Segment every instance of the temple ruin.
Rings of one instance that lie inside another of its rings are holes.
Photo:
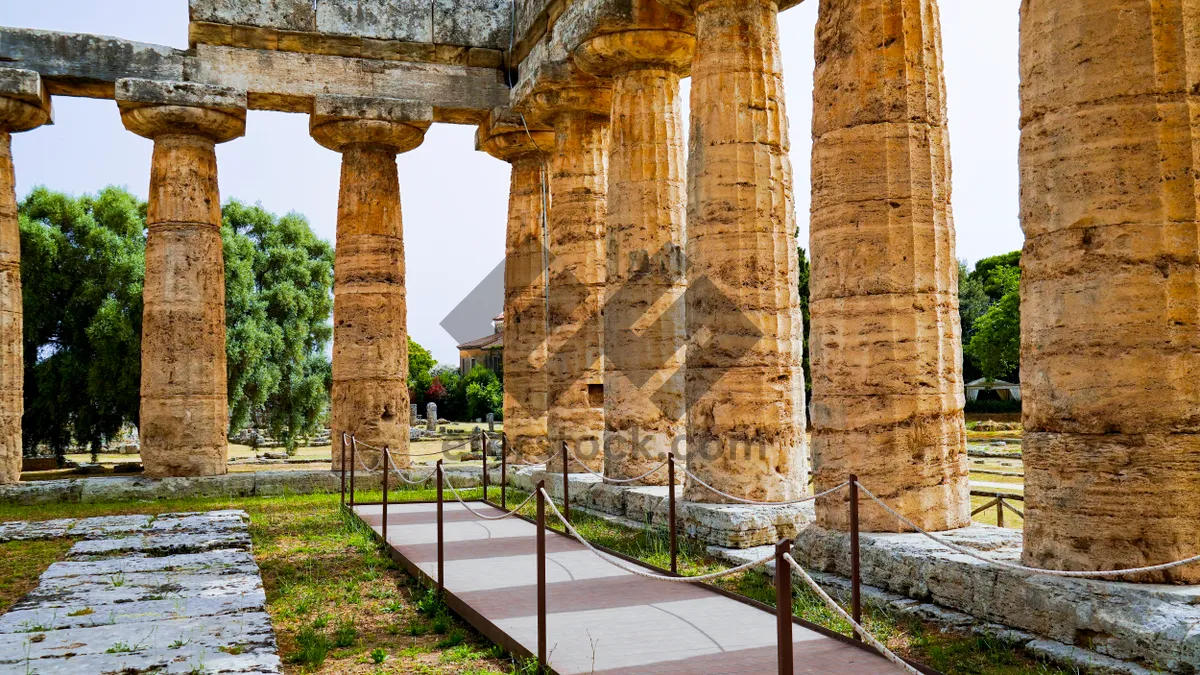
[[[0,483],[20,479],[22,362],[19,250],[11,136],[50,122],[54,95],[114,99],[127,129],[155,141],[149,204],[140,428],[146,472],[155,477],[212,475],[226,472],[225,333],[215,145],[243,135],[247,109],[309,114],[313,141],[342,154],[334,295],[333,431],[406,456],[409,424],[404,247],[397,165],[434,123],[477,125],[477,149],[512,165],[506,267],[505,418],[512,453],[523,461],[556,461],[563,440],[593,469],[620,480],[638,477],[674,450],[714,492],[688,479],[683,496],[690,503],[790,499],[810,493],[805,407],[811,408],[813,491],[834,487],[853,474],[906,517],[934,532],[970,523],[950,156],[937,0],[819,0],[811,184],[812,401],[805,401],[792,170],[776,14],[800,0],[307,0],[190,0],[190,49],[181,50],[92,35],[0,27],[0,438]],[[1200,245],[1196,234],[1200,145],[1200,0],[1026,0],[1021,6],[1021,197],[1024,250],[1022,366],[1028,501],[1024,561],[1052,569],[1116,569],[1177,560],[1200,551],[1200,347]],[[833,531],[848,528],[843,494],[817,501],[816,523]],[[897,519],[868,504],[861,525],[872,532],[900,532]],[[691,77],[689,151],[685,162],[680,79]],[[1144,581],[1200,582],[1200,567],[1144,575]]]

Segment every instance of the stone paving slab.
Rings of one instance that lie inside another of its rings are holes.
[[[282,672],[258,567],[252,556],[247,514],[240,511],[216,511],[208,513],[177,513],[154,517],[142,515],[101,517],[40,523],[8,523],[0,533],[9,539],[39,537],[46,534],[79,538],[64,561],[53,563],[42,576],[38,587],[0,618],[0,675],[35,673],[42,675],[90,673],[228,673],[276,675]]]

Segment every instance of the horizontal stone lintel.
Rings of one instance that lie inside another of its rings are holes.
[[[323,94],[420,100],[432,107],[434,122],[476,124],[494,107],[508,105],[509,91],[502,72],[495,68],[446,63],[412,62],[199,44],[191,51],[95,35],[0,27],[0,62],[11,68],[39,73],[46,89],[53,95],[116,99],[116,81],[123,79],[187,82],[245,91],[248,109],[311,113],[315,96]]]
[[[246,92],[234,88],[190,82],[174,82],[133,78],[124,78],[115,83],[115,99],[122,108],[163,105],[172,106],[200,107],[235,113],[243,112],[247,106]]]
[[[308,32],[282,30],[271,28],[200,22],[193,22],[189,27],[189,43],[193,49],[200,44],[260,50],[293,52],[344,57],[482,67],[499,69],[504,63],[504,52],[498,49],[426,42],[416,42]]]

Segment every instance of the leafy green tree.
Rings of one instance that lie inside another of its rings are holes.
[[[810,357],[810,324],[811,320],[809,283],[810,279],[810,265],[804,248],[798,246],[798,270],[800,305],[803,323],[803,369],[806,393],[806,400],[811,399],[812,383]]]
[[[333,334],[329,321],[332,310],[333,247],[315,236],[304,216],[294,213],[279,218],[261,208],[232,200],[224,206],[222,234],[226,264],[227,360],[231,431],[252,424],[264,426],[292,452],[303,437],[314,434],[329,404],[332,375],[326,350]]]
[[[975,323],[987,310],[994,300],[986,294],[983,282],[979,277],[968,272],[966,264],[960,261],[959,266],[959,312],[964,345],[973,333]]]
[[[971,276],[983,284],[983,290],[992,302],[999,301],[1008,290],[1006,284],[1007,269],[1017,269],[1019,275],[1021,251],[1018,250],[996,256],[981,259],[976,264]]]
[[[60,457],[72,444],[87,445],[95,452],[116,435],[124,423],[137,421],[140,403],[140,348],[146,205],[122,188],[109,187],[96,194],[76,198],[39,187],[18,205],[24,316],[24,394],[23,441],[26,452],[45,442]]]
[[[477,363],[468,374],[460,380],[459,386],[463,388],[466,402],[466,419],[482,418],[489,412],[494,413],[498,417],[502,415],[503,395],[502,385],[494,372]]]
[[[408,339],[408,384],[410,392],[410,402],[422,406],[428,401],[427,394],[433,382],[432,370],[438,365],[430,352],[410,337]]]
[[[998,288],[1003,290],[1003,294],[975,323],[975,331],[963,351],[978,364],[984,378],[992,379],[1005,378],[1018,370],[1020,361],[1020,269],[1013,267],[1006,267],[992,271],[990,278]]]
[[[442,365],[436,367],[431,373],[432,377],[431,384],[426,393],[426,400],[434,402],[438,407],[438,415],[446,419],[455,420],[464,418],[467,412],[465,385],[458,369],[447,365]]]

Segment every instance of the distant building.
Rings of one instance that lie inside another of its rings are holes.
[[[982,392],[984,399],[1009,401],[1010,400],[1021,401],[1021,385],[999,380],[989,380],[985,378],[981,378],[966,384],[964,388],[966,399],[973,402],[979,400]]]
[[[465,375],[477,365],[482,365],[498,375],[502,375],[503,365],[503,328],[504,316],[503,313],[493,318],[493,334],[457,345],[460,355],[460,373]]]

